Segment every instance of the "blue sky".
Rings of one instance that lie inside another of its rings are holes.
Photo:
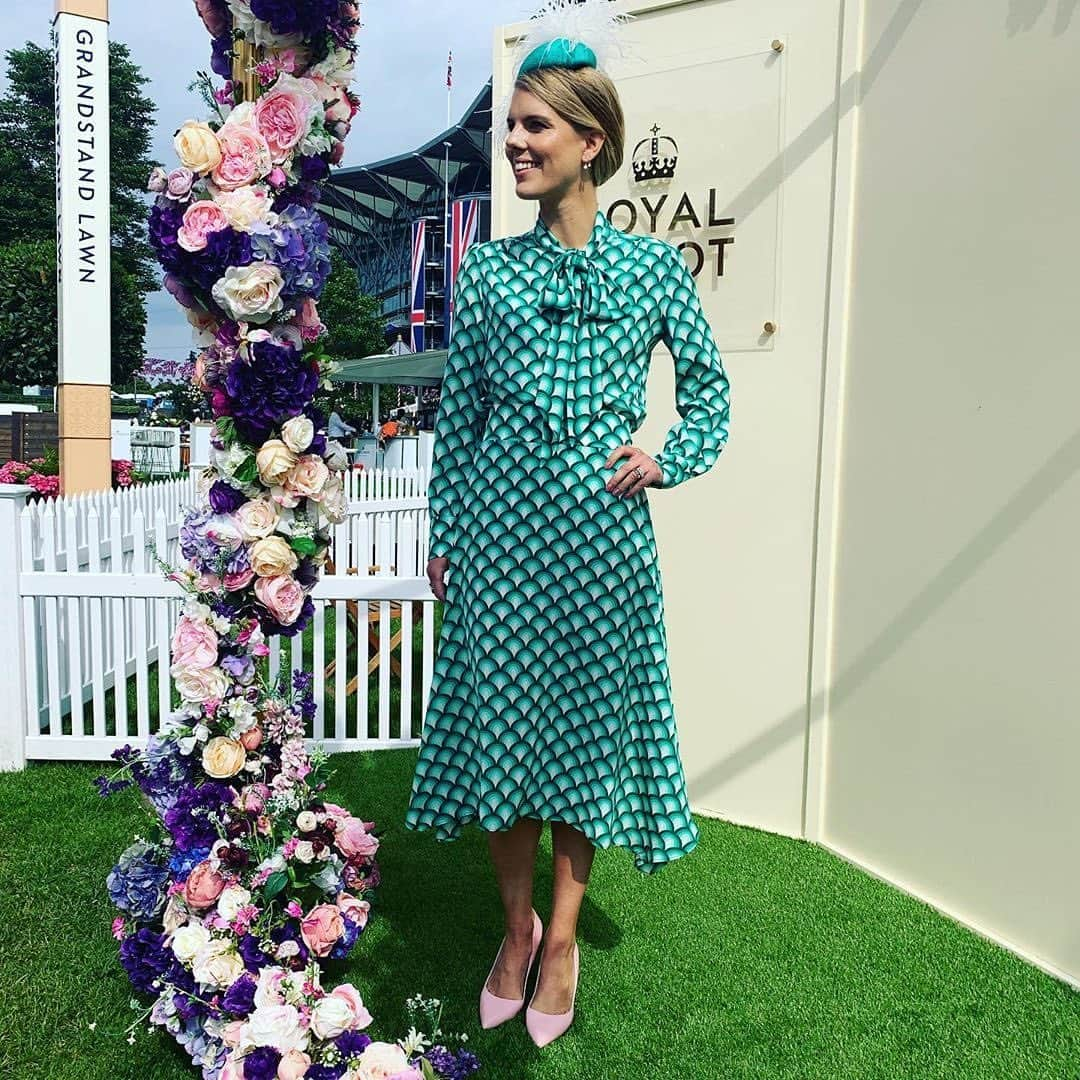
[[[539,4],[529,0],[370,0],[362,2],[355,89],[363,103],[346,144],[345,165],[362,164],[413,148],[445,128],[447,97],[445,81],[447,52],[453,50],[455,64],[450,116],[456,119],[491,74],[491,48],[495,26],[525,19]],[[169,168],[176,164],[171,145],[172,132],[187,118],[203,116],[202,103],[186,89],[197,70],[209,68],[209,39],[190,0],[149,3],[145,0],[111,0],[110,11],[111,37],[128,45],[136,62],[150,78],[148,92],[159,105],[153,154]],[[31,40],[46,46],[54,8],[52,0],[23,0],[6,6],[0,25],[0,48],[4,53]],[[188,325],[172,298],[162,292],[149,297],[148,354],[169,357],[183,355],[191,345]]]

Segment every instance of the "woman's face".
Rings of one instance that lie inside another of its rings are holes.
[[[563,194],[581,182],[583,174],[583,161],[592,159],[601,147],[604,136],[599,132],[579,134],[572,125],[536,96],[519,88],[514,91],[508,113],[505,152],[514,174],[516,195],[524,199],[545,199]]]

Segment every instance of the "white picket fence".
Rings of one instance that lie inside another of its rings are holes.
[[[7,670],[8,707],[0,717],[0,767],[18,767],[27,759],[95,760],[107,758],[119,745],[142,743],[178,701],[169,673],[170,640],[182,605],[183,592],[153,561],[152,544],[164,562],[180,567],[179,532],[185,510],[198,501],[194,478],[26,504],[27,488],[0,486],[0,601],[10,616],[0,628],[0,661]],[[314,618],[303,634],[271,638],[271,678],[283,667],[313,671],[316,712],[309,736],[331,750],[416,745],[426,711],[434,652],[434,599],[423,571],[427,548],[426,478],[423,471],[366,470],[349,474],[347,519],[334,529],[327,570],[313,592]]]

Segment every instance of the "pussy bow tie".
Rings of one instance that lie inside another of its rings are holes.
[[[540,302],[540,308],[566,311],[579,310],[584,318],[598,320],[614,320],[617,316],[616,307],[617,285],[604,269],[582,249],[572,247],[556,255],[554,264],[545,284]]]

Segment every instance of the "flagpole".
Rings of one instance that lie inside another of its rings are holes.
[[[452,286],[447,269],[450,265],[450,256],[451,226],[449,216],[449,151],[450,143],[447,139],[444,144],[444,289],[443,310],[444,314],[443,333],[443,348],[448,346],[449,328],[447,317],[452,294]],[[448,131],[451,123],[452,59],[452,50],[448,54],[447,79],[447,114],[446,127]]]

